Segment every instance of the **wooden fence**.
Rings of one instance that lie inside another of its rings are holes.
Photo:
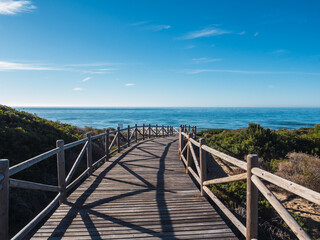
[[[205,145],[205,139],[200,139],[196,142],[196,127],[179,126],[179,150],[180,158],[184,163],[186,167],[186,173],[190,173],[199,184],[201,189],[202,197],[206,193],[209,198],[214,202],[225,215],[243,235],[247,240],[258,239],[258,191],[260,191],[299,239],[312,239],[308,235],[281,203],[268,188],[264,183],[264,181],[268,182],[293,193],[313,203],[320,204],[320,193],[314,191],[295,183],[275,175],[260,168],[258,164],[258,156],[254,154],[247,155],[247,161],[242,161],[211,148]],[[212,184],[218,184],[231,182],[245,180],[247,181],[246,206],[246,227],[234,215],[210,190],[208,186]],[[211,154],[247,172],[231,176],[213,179],[207,179],[207,154]],[[199,149],[199,159],[195,153],[195,148]],[[191,157],[194,163],[194,168],[191,167]]]
[[[147,138],[169,136],[173,135],[177,130],[171,126],[154,126],[148,125],[129,127],[122,129],[118,128],[114,131],[106,130],[106,132],[92,137],[91,133],[87,133],[85,138],[65,145],[63,140],[56,141],[56,148],[20,163],[11,167],[8,160],[0,160],[0,239],[5,240],[9,239],[8,229],[9,203],[9,187],[37,190],[58,192],[57,196],[33,219],[11,239],[21,239],[27,234],[53,209],[58,205],[66,201],[67,194],[87,176],[91,174],[94,167],[108,160],[110,156],[133,143]],[[20,180],[11,178],[15,174],[55,155],[57,156],[57,172],[58,186],[44,184]],[[70,171],[66,175],[65,160],[65,150],[75,147],[81,145],[83,146]],[[92,152],[92,142],[99,139],[104,139],[105,153],[100,159],[93,163]],[[77,178],[73,179],[76,169],[86,153],[87,166],[86,170],[80,174]],[[109,143],[109,136],[115,136]]]

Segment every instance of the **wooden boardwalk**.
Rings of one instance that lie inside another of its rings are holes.
[[[177,137],[167,137],[163,138],[150,139],[136,144],[113,157],[96,171],[87,179],[68,197],[67,202],[59,206],[56,210],[40,229],[33,235],[32,239],[141,239],[236,239],[234,234],[208,202],[205,198],[201,197],[198,189],[194,184],[192,180],[185,172],[185,168],[179,159]]]

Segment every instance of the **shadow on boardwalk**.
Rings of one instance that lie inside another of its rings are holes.
[[[58,239],[62,238],[71,239],[129,239],[134,238],[157,239],[195,239],[219,237],[226,239],[235,239],[234,235],[206,200],[199,196],[199,192],[185,172],[182,163],[178,160],[177,145],[177,139],[173,137],[150,139],[139,143],[112,158],[98,169],[69,196],[67,202],[59,207],[48,220],[34,235],[33,239]]]

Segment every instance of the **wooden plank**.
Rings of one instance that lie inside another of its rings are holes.
[[[0,162],[0,227],[0,239],[7,240],[9,239],[9,225],[8,227],[9,221],[9,160],[5,159],[1,159]]]
[[[58,192],[62,190],[62,188],[57,186],[50,185],[37,183],[33,182],[26,181],[14,179],[9,178],[10,186],[10,187],[19,188],[29,189],[36,190],[49,191]]]
[[[44,210],[43,210],[34,218],[22,229],[12,238],[10,239],[14,240],[18,240],[22,239],[46,216],[58,203],[61,197],[61,195],[59,192],[58,194]]]
[[[257,168],[255,168],[251,169],[252,173],[265,180],[282,188],[295,194],[312,202],[320,205],[320,193],[316,192],[312,190],[290,181],[280,177],[261,169]]]
[[[264,196],[270,203],[288,225],[297,237],[302,240],[303,239],[311,239],[308,235],[285,208],[281,203],[273,194],[262,182],[257,176],[253,175],[251,178],[253,182],[260,191]]]
[[[171,239],[213,239],[236,239],[234,234],[208,202],[200,194],[199,190],[194,184],[183,168],[183,163],[179,159],[179,154],[176,150],[179,145],[175,137],[162,137],[160,138],[153,138],[134,144],[122,152],[111,158],[100,167],[76,189],[69,195],[67,204],[62,204],[35,234],[34,239],[48,238],[53,239],[65,238],[76,239],[126,239],[139,238],[150,239],[154,238]],[[190,166],[189,173],[199,182],[199,178]],[[158,132],[159,137],[164,135]],[[182,160],[186,161],[183,155]]]
[[[220,178],[204,181],[203,185],[208,186],[206,185],[215,184],[219,184],[232,182],[236,181],[245,180],[247,177],[247,173],[241,173],[243,174],[239,174],[231,176]]]
[[[75,172],[75,171],[77,168],[83,156],[86,151],[87,145],[88,147],[88,142],[86,142],[79,154],[72,167],[70,171],[69,172],[68,176],[66,178],[66,184],[69,184]]]
[[[9,168],[9,176],[11,176],[39,162],[43,161],[43,160],[55,155],[56,154],[61,150],[60,148],[56,148],[41,154],[37,156],[20,163],[13,166]]]
[[[246,162],[240,160],[223,153],[209,147],[205,145],[203,145],[202,148],[204,150],[226,161],[236,166],[237,166],[242,169],[245,170],[247,169]]]
[[[246,202],[246,240],[257,239],[258,237],[258,190],[257,188],[251,180],[252,172],[251,174],[251,169],[254,167],[258,167],[258,155],[254,154],[249,154],[247,157],[247,181]]]
[[[192,144],[189,142],[191,154],[192,154],[192,157],[195,164],[198,175],[199,177],[200,175],[200,168],[197,157],[193,148]]]
[[[246,236],[246,228],[233,214],[214,194],[210,191],[208,187],[204,186],[203,188],[204,190],[212,200],[220,209],[228,218],[241,233],[245,236]]]

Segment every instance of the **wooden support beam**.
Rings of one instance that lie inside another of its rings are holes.
[[[143,141],[145,138],[145,124],[143,124],[142,130],[143,128],[142,133],[142,137]]]
[[[105,156],[106,154],[105,162],[109,160],[109,151],[110,153],[109,148],[109,143],[110,145],[109,140],[109,131],[110,133],[109,129],[106,130],[105,143]]]
[[[156,123],[155,134],[157,138],[158,135],[158,125]]]
[[[56,143],[56,147],[60,149],[60,150],[57,154],[57,167],[58,181],[58,185],[61,189],[60,193],[61,195],[59,202],[61,204],[66,201],[66,184],[65,180],[66,176],[65,171],[65,160],[64,141],[62,140],[57,140]]]
[[[148,127],[149,132],[148,136],[149,134],[149,138],[151,138],[151,126],[150,123]]]
[[[8,226],[9,220],[9,160],[3,159],[1,159],[0,162],[0,214],[0,239],[7,240],[9,239],[9,233],[8,235],[9,230]]]
[[[297,237],[302,240],[307,240],[307,239],[311,240],[311,239],[308,235],[303,229],[296,221],[281,203],[274,195],[262,182],[257,176],[254,175],[251,177],[252,181],[255,185],[274,208],[288,225]]]
[[[207,178],[207,157],[206,150],[205,152],[202,148],[201,150],[201,146],[205,144],[205,139],[201,138],[199,142],[200,144],[199,152],[200,158],[200,178],[201,192],[201,196],[204,196],[204,192],[203,188],[204,182]]]
[[[137,143],[138,139],[138,127],[136,123],[135,125],[135,143]]]
[[[188,134],[187,143],[186,142],[187,146],[187,160],[186,173],[188,174],[190,163],[190,143],[189,145],[190,134]]]
[[[87,133],[86,135],[88,139],[87,154],[87,168],[89,168],[88,176],[90,176],[92,173],[92,162],[93,164],[92,155],[92,146],[91,133]]]
[[[130,147],[130,138],[131,132],[130,125],[128,125],[127,132],[127,146]]]
[[[79,164],[83,156],[86,151],[88,144],[88,142],[86,142],[78,156],[73,165],[71,169],[66,178],[66,184],[69,184]]]
[[[258,190],[254,183],[251,180],[252,172],[251,174],[251,169],[254,167],[258,167],[258,155],[254,154],[249,154],[247,157],[247,183],[246,216],[246,240],[257,239],[258,239]]]
[[[219,178],[205,181],[205,182],[202,184],[206,186],[212,184],[219,184],[233,182],[242,180],[246,180],[247,178],[247,173],[241,173],[243,174],[239,174],[231,176]]]
[[[117,130],[117,146],[118,154],[120,152],[121,148],[120,143],[121,145],[120,140],[120,133],[121,135],[120,131],[120,127],[118,127]]]
[[[61,188],[57,186],[44,184],[32,182],[20,180],[10,178],[9,180],[10,184],[10,187],[27,189],[36,190],[46,191],[59,192],[62,190]]]

